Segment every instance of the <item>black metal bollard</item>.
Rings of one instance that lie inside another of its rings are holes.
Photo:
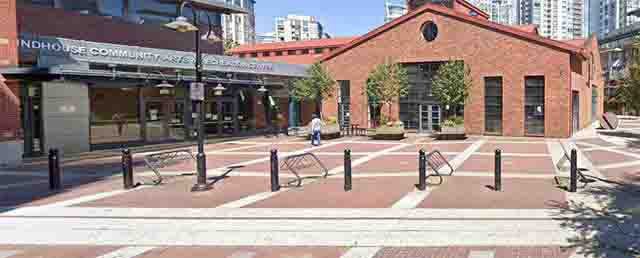
[[[276,192],[280,190],[279,177],[279,166],[277,150],[273,149],[272,151],[271,149],[271,156],[270,160],[271,166],[271,190],[272,192]]]
[[[351,191],[352,189],[352,176],[351,155],[351,150],[347,148],[344,152],[344,191]]]
[[[569,192],[576,192],[577,190],[577,179],[578,175],[577,160],[577,151],[576,149],[572,149],[571,153],[570,168],[570,181]]]
[[[426,153],[424,149],[419,150],[419,181],[417,186],[418,190],[423,191],[427,190],[426,189]]]
[[[494,181],[495,179],[494,186],[494,190],[497,191],[501,191],[502,189],[501,179],[502,169],[501,155],[501,151],[502,150],[498,149],[495,152],[495,170]]]
[[[135,187],[133,181],[133,161],[131,153],[132,152],[128,149],[124,149],[122,152],[122,167],[123,179],[124,189],[131,189]]]
[[[48,159],[49,157],[48,163],[49,161],[49,185],[51,190],[57,190],[61,189],[61,176],[59,153],[58,149],[50,149]]]

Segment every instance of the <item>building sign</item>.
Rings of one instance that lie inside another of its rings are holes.
[[[111,44],[51,37],[40,37],[21,35],[19,46],[21,55],[37,55],[40,66],[51,66],[57,64],[67,64],[71,61],[82,62],[139,66],[159,67],[190,70],[194,69],[196,59],[194,52],[189,52]],[[204,54],[203,59],[203,70],[226,72],[240,72],[274,74],[297,76],[303,73],[306,67],[294,65],[243,59],[234,57]],[[44,65],[40,64],[43,58],[47,60]]]

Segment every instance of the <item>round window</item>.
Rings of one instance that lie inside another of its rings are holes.
[[[433,22],[431,21],[427,21],[422,27],[422,33],[425,40],[429,42],[435,40],[438,34],[438,29],[437,25]]]

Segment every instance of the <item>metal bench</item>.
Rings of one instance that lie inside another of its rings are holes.
[[[440,169],[447,167],[449,168],[450,172],[444,175],[449,176],[453,175],[454,171],[453,167],[451,165],[441,153],[440,151],[436,150],[429,153],[426,158],[427,164],[431,169],[434,172],[428,175],[427,174],[427,179],[431,176],[436,176],[439,180],[437,184],[439,185],[443,183],[443,178],[441,172],[440,174]]]
[[[320,169],[322,173],[321,177],[325,179],[328,175],[328,170],[326,167],[315,154],[306,152],[308,153],[297,154],[288,156],[284,158],[280,169],[285,169],[290,171],[291,173],[295,175],[296,179],[288,182],[287,183],[289,186],[293,184],[297,187],[301,186],[302,182],[304,178],[300,176],[299,170],[305,169],[307,168],[316,167]],[[308,178],[314,178],[312,177],[305,177]]]

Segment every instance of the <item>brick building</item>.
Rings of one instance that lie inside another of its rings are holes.
[[[335,38],[311,40],[284,42],[256,44],[254,45],[245,45],[232,49],[230,52],[233,56],[243,58],[252,58],[265,61],[281,62],[293,64],[312,64],[320,60],[320,58],[346,45],[357,37],[341,37]]]
[[[196,122],[194,118],[195,106],[190,100],[189,85],[194,81],[195,35],[176,32],[162,26],[180,16],[178,5],[183,1],[158,2],[111,0],[106,4],[101,1],[62,1],[0,0],[0,153],[15,153],[17,157],[0,156],[0,164],[11,163],[22,156],[29,157],[43,155],[48,148],[59,148],[63,153],[84,152],[98,149],[178,141],[191,140]],[[203,39],[221,37],[221,15],[246,12],[223,1],[198,1],[192,1],[198,10],[202,40],[199,44],[204,55],[203,62],[206,98],[203,109],[205,130],[209,137],[221,137],[259,133],[281,123],[278,114],[286,116],[288,97],[285,85],[292,79],[304,75],[305,66],[244,59],[223,56],[222,42]],[[183,14],[192,21],[191,10],[185,10]]]
[[[321,60],[321,58],[335,51],[357,38],[355,37],[341,37],[337,38],[271,43],[267,43],[251,45],[245,45],[235,48],[230,51],[231,55],[241,58],[249,58],[264,61],[306,65],[310,65]],[[307,102],[299,103],[295,101],[289,101],[288,115],[289,119],[288,125],[293,126],[305,125],[309,123],[316,108],[314,103]]]
[[[406,127],[425,131],[438,130],[442,119],[442,108],[431,94],[431,81],[440,64],[450,60],[461,60],[470,71],[473,83],[470,94],[464,109],[465,129],[468,134],[483,135],[567,137],[592,123],[603,110],[603,81],[596,38],[563,42],[547,39],[538,35],[536,29],[529,26],[515,27],[498,24],[488,20],[488,15],[463,0],[451,0],[436,4],[429,1],[408,1],[411,8],[409,13],[366,34],[322,58],[323,64],[340,84],[341,94],[333,94],[342,98],[324,101],[323,111],[361,125],[372,126],[378,108],[368,101],[365,92],[365,83],[369,74],[376,66],[387,60],[403,64],[409,72],[410,94],[392,105],[392,118],[402,120]]]

